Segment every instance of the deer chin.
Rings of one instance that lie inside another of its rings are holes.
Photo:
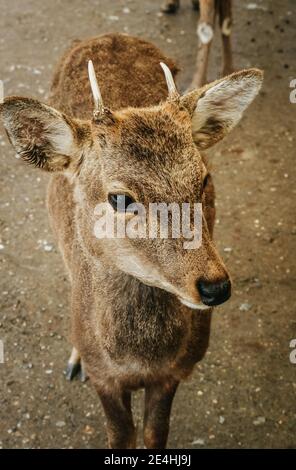
[[[135,254],[129,254],[129,257],[122,257],[118,256],[117,260],[119,268],[128,274],[134,276],[141,282],[148,286],[155,287],[162,289],[170,293],[175,295],[180,301],[184,305],[192,309],[201,310],[208,310],[212,307],[206,305],[201,302],[196,302],[189,300],[185,299],[181,294],[180,290],[174,286],[163,277],[155,267],[147,262],[143,263],[141,259]]]
[[[208,306],[202,303],[203,302],[198,303],[194,303],[183,298],[181,298],[179,297],[180,302],[184,305],[192,309],[203,310],[207,310],[211,308],[211,307]]]

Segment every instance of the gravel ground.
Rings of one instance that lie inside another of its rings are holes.
[[[212,149],[211,158],[218,199],[218,218],[215,239],[233,277],[234,289],[231,301],[215,310],[209,352],[188,381],[179,387],[172,414],[169,447],[234,448],[280,447],[291,448],[296,446],[296,366],[289,362],[289,343],[296,335],[295,298],[295,263],[296,225],[294,204],[296,191],[295,152],[295,106],[289,102],[290,80],[295,77],[296,29],[296,9],[294,0],[256,0],[257,9],[249,9],[246,1],[234,2],[234,57],[236,68],[257,66],[265,70],[265,83],[262,91],[237,128],[223,142]],[[1,228],[0,251],[1,286],[0,337],[5,347],[5,361],[0,367],[0,448],[105,447],[104,416],[95,392],[90,383],[66,382],[62,373],[71,348],[68,339],[69,311],[69,285],[48,224],[45,203],[47,176],[26,166],[17,160],[0,128],[0,152]],[[72,40],[112,31],[131,33],[151,40],[176,59],[181,67],[179,86],[184,90],[192,75],[195,61],[197,13],[192,11],[189,0],[184,0],[178,16],[162,16],[159,1],[54,0],[41,2],[36,0],[0,0],[0,78],[4,80],[5,94],[20,94],[46,100],[54,64]],[[216,78],[219,72],[220,48],[216,39],[211,59],[210,78]],[[134,405],[137,423],[141,429],[142,391],[135,394]]]

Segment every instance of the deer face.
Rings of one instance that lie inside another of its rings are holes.
[[[73,183],[76,208],[75,222],[80,241],[95,262],[114,265],[120,270],[137,278],[143,283],[164,289],[178,296],[185,305],[194,308],[204,308],[224,302],[230,295],[230,281],[224,264],[217,252],[211,238],[209,223],[212,209],[207,203],[213,199],[213,189],[207,169],[200,154],[200,150],[207,148],[223,138],[238,122],[243,112],[258,92],[262,81],[262,72],[253,69],[236,73],[179,98],[168,76],[170,94],[169,101],[154,107],[141,109],[129,108],[121,111],[113,112],[101,108],[92,121],[80,121],[66,116],[38,101],[15,97],[6,99],[1,108],[4,124],[11,142],[23,159],[47,171],[64,172]],[[168,233],[172,235],[173,217],[173,206],[181,208],[183,203],[189,204],[189,227],[195,224],[194,204],[202,203],[202,210],[199,214],[200,245],[194,249],[186,247],[183,233],[178,237],[160,237],[160,227],[153,227],[158,218],[152,220],[151,204],[163,204],[167,210],[165,217]],[[97,237],[95,228],[98,221],[98,208],[105,207],[105,225],[110,217],[114,227],[134,228],[140,220],[145,221],[145,232],[135,237],[125,230],[118,236]]]

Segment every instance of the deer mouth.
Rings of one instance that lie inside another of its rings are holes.
[[[201,310],[207,310],[212,308],[206,305],[201,302],[197,303],[192,302],[180,297],[179,298],[180,302],[184,305],[192,309]]]

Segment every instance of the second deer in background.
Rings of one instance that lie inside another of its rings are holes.
[[[193,7],[200,10],[200,16],[197,28],[197,33],[199,40],[195,72],[191,83],[190,88],[203,86],[207,81],[207,73],[210,49],[214,35],[214,30],[216,17],[218,14],[219,20],[219,24],[221,31],[223,55],[222,76],[229,74],[233,71],[231,40],[232,10],[232,0],[192,0]],[[176,13],[180,5],[180,0],[167,0],[161,10],[166,13]]]

